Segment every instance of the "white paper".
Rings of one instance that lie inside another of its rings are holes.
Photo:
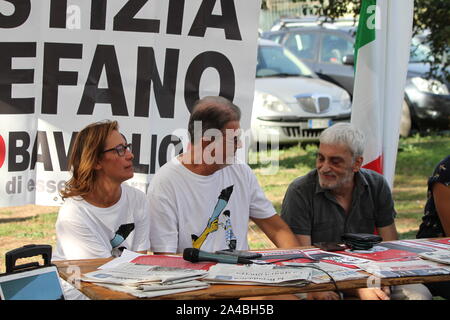
[[[182,269],[180,268],[153,266],[133,264],[134,263],[123,263],[113,268],[101,270],[97,270],[86,274],[80,279],[83,281],[99,283],[116,284],[131,286],[136,286],[151,282],[157,282],[164,283],[177,282],[198,279],[203,277],[208,273],[203,270]]]
[[[206,282],[203,286],[197,286],[186,288],[171,289],[167,290],[144,291],[131,287],[123,286],[119,285],[105,284],[98,284],[101,286],[107,288],[111,290],[122,292],[130,294],[139,298],[150,298],[172,294],[199,290],[207,288],[209,286]]]
[[[406,261],[384,262],[376,262],[364,265],[360,265],[364,270],[374,275],[382,278],[399,277],[423,276],[440,275],[450,274],[450,267],[448,266],[431,261],[427,261],[420,259]]]
[[[99,270],[112,269],[123,263],[131,262],[131,261],[140,256],[144,255],[146,254],[143,254],[128,250],[129,249],[124,249],[120,257],[114,259],[103,265],[98,268]]]
[[[429,252],[419,253],[419,256],[422,258],[426,259],[445,264],[450,264],[450,250],[440,250],[433,252]]]
[[[324,262],[316,263],[311,265],[312,274],[311,277],[311,282],[316,283],[327,283],[332,281],[330,276],[336,281],[350,280],[355,279],[367,278],[368,275],[358,271],[355,269],[351,269],[346,267],[328,263]],[[305,264],[288,262],[285,262],[284,265],[291,266],[305,266]]]
[[[220,263],[210,268],[208,274],[204,279],[205,281],[214,282],[248,284],[263,284],[267,285],[294,284],[303,284],[309,282],[311,278],[311,269],[290,268],[285,266],[269,265],[236,265],[220,264]]]

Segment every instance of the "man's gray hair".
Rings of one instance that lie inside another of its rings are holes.
[[[348,147],[354,158],[358,157],[363,155],[364,151],[365,141],[365,137],[362,131],[356,128],[350,123],[337,123],[322,132],[319,138],[320,143],[327,144],[342,144]]]

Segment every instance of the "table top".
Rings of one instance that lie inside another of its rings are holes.
[[[195,291],[191,291],[152,298],[156,300],[204,300],[227,299],[235,299],[245,297],[278,295],[319,291],[334,291],[335,287],[333,282],[326,283],[316,284],[312,283],[302,287],[284,287],[260,285],[248,285],[212,284],[209,288]],[[70,260],[53,262],[58,268],[58,272],[63,279],[69,282],[82,274],[94,271],[100,266],[111,260],[111,258],[105,259]],[[79,290],[91,299],[98,300],[129,300],[140,299],[129,294],[111,290],[92,283],[80,281],[79,284]],[[379,279],[381,286],[402,285],[407,284],[450,281],[450,275],[435,275],[431,276],[419,276],[395,278],[385,278]],[[366,277],[362,279],[337,281],[337,285],[340,290],[362,288],[366,288],[370,283]]]

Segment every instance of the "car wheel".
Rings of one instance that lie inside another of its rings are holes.
[[[402,108],[401,118],[400,125],[400,132],[399,132],[401,137],[408,137],[410,134],[412,125],[410,109],[406,101],[404,100],[403,99]]]

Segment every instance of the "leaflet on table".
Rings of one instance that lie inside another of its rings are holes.
[[[83,275],[81,280],[90,282],[114,284],[133,286],[138,286],[147,283],[155,282],[166,283],[174,283],[197,279],[204,277],[208,273],[203,270],[182,269],[180,268],[156,266],[140,265],[132,263],[123,263],[113,268],[104,270],[98,270]]]
[[[310,269],[312,270],[311,282],[316,283],[326,283],[331,281],[330,275],[335,281],[351,280],[356,279],[366,278],[369,276],[355,269],[351,269],[339,265],[323,262],[318,263],[310,264],[310,266],[315,268]],[[306,266],[301,263],[291,262],[284,262],[283,265],[290,266]]]
[[[339,253],[346,255],[376,261],[405,261],[415,259],[417,259],[419,253],[427,252],[431,252],[436,250],[428,246],[422,245],[417,243],[404,240],[406,241],[400,241],[384,242],[376,245],[368,250],[352,250],[348,249]]]
[[[115,291],[127,293],[139,298],[150,298],[191,291],[194,291],[208,288],[209,284],[205,282],[195,280],[173,285],[156,284],[148,285],[144,285],[136,287],[132,287],[120,285],[108,284],[101,283],[97,285],[99,285]]]
[[[126,262],[130,262],[140,256],[142,256],[145,254],[141,254],[127,249],[124,249],[120,257],[115,258],[110,261],[107,263],[97,268],[101,270],[106,269],[110,269],[115,267],[121,264]]]
[[[343,252],[338,253],[334,252],[333,253],[325,251],[318,249],[308,249],[303,251],[307,257],[319,261],[337,265],[352,269],[360,269],[359,265],[370,263],[370,260],[354,257],[342,254]]]
[[[400,261],[378,262],[374,262],[361,266],[364,270],[372,274],[381,278],[388,278],[405,277],[420,276],[443,275],[450,274],[450,267],[431,261],[427,261],[419,259],[408,261]]]
[[[248,265],[239,265],[223,264],[219,263],[209,269],[208,275],[203,279],[206,281],[212,283],[225,283],[240,284],[263,285],[278,285],[301,286],[308,284],[310,282],[312,273],[310,268],[293,268],[275,265],[260,265],[256,264]]]
[[[450,264],[450,250],[437,250],[439,251],[419,253],[421,254],[418,255],[422,258],[434,261],[439,263],[448,264],[446,265]]]
[[[412,240],[407,240],[415,243],[436,249],[443,249],[450,250],[450,244],[449,239],[416,239]]]
[[[431,242],[439,243],[441,244],[445,244],[450,247],[450,238],[444,238],[440,239],[430,239]]]

